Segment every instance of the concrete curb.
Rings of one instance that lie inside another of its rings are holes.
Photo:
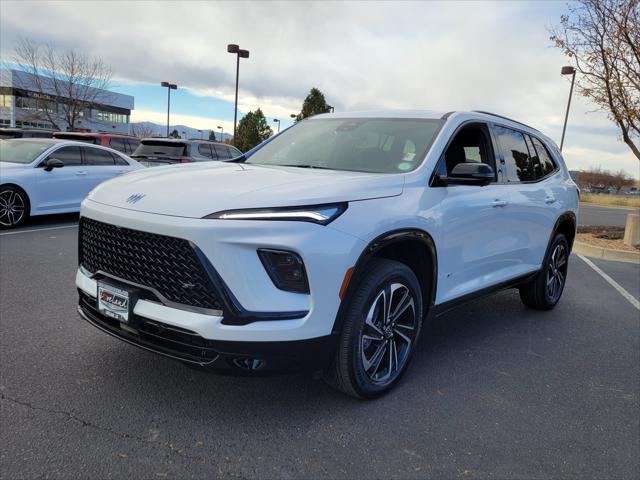
[[[640,264],[640,252],[634,252],[610,249],[608,249],[601,247],[595,246],[575,240],[574,242],[572,252],[594,258],[615,261]]]

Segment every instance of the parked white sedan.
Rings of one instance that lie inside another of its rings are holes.
[[[0,140],[0,228],[12,228],[21,225],[31,216],[75,212],[79,211],[81,201],[95,186],[108,179],[127,172],[143,168],[140,164],[121,153],[109,148],[72,141],[52,139],[27,138],[23,139]]]

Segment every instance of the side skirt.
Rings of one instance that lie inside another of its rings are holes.
[[[516,288],[531,281],[540,271],[539,270],[534,272],[505,281],[456,298],[437,305],[432,305],[427,316],[427,320],[429,319],[438,317],[458,307],[476,299],[483,297],[502,290]]]

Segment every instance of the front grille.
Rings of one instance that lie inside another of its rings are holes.
[[[222,311],[222,306],[211,281],[193,247],[187,240],[110,225],[87,218],[81,218],[79,234],[79,263],[92,273],[100,271],[145,287],[153,288],[169,301],[185,305]]]

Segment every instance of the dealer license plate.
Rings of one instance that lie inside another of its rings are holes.
[[[127,291],[109,284],[98,282],[98,311],[104,315],[122,322],[127,323],[129,322],[129,302],[130,304],[129,293]]]

